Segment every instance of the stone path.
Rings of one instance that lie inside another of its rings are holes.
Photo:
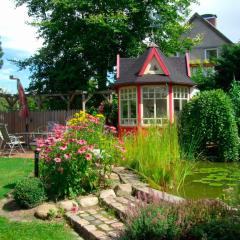
[[[88,210],[82,210],[80,211],[76,214],[68,212],[66,215],[67,218],[74,227],[79,234],[86,239],[98,240],[99,239],[105,240],[112,239],[118,235],[120,230],[123,229],[124,225],[123,223],[118,220],[118,219],[107,212],[107,211],[100,207],[97,208]]]
[[[176,203],[184,201],[184,199],[173,195],[150,188],[148,184],[141,181],[138,175],[122,167],[115,167],[113,170],[115,174],[119,177],[121,183],[115,186],[114,189],[110,189],[101,191],[99,197],[99,204],[90,207],[92,200],[92,196],[83,200],[87,204],[89,208],[83,207],[75,213],[69,211],[66,213],[66,217],[75,229],[84,239],[93,240],[102,240],[114,239],[124,227],[124,223],[126,219],[129,209],[139,206],[148,204],[150,202],[157,201],[174,202]]]

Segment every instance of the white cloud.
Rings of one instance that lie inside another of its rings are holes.
[[[42,45],[42,41],[37,39],[36,28],[25,24],[30,21],[30,19],[27,14],[27,10],[25,6],[23,6],[16,8],[11,0],[1,0],[0,7],[0,34],[3,48],[15,49],[24,51],[30,54],[36,51]]]

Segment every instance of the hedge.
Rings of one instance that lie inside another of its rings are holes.
[[[234,114],[232,103],[228,95],[221,90],[212,90],[210,91],[205,91],[196,96],[188,103],[184,107],[181,113],[179,121],[179,138],[181,147],[186,150],[191,147],[192,143],[196,145],[195,149],[196,153],[207,153],[208,146],[216,146],[214,154],[217,156],[216,161],[239,161],[239,152],[238,154],[239,144],[238,131]]]

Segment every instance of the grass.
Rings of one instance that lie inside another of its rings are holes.
[[[169,124],[162,129],[158,128],[157,126],[153,126],[148,129],[147,132],[139,132],[135,135],[130,135],[125,137],[124,141],[126,150],[126,160],[122,161],[120,164],[124,165],[137,171],[141,175],[146,178],[152,187],[161,189],[166,190],[171,188],[178,189],[183,183],[185,178],[190,172],[192,168],[192,164],[188,161],[181,159],[181,155],[178,140],[177,128],[176,124]]]
[[[30,222],[16,222],[8,221],[7,219],[0,216],[0,239],[3,240],[59,240],[70,240],[77,239],[67,227],[62,223],[56,223],[44,222],[37,220]],[[4,158],[0,158],[0,199],[4,198],[5,194],[12,190],[18,180],[25,176],[30,175],[33,171],[33,159],[24,159]]]
[[[44,240],[70,240],[77,239],[62,222],[57,224],[55,223],[44,223],[36,220],[36,221],[31,222],[27,223],[15,222],[11,222],[4,218],[0,217],[0,239],[3,240]]]
[[[0,158],[0,199],[4,197],[6,193],[13,189],[15,185],[18,180],[25,176],[27,176],[33,172],[33,159],[10,158]]]

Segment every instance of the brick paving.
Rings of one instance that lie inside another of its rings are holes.
[[[86,239],[97,240],[105,240],[112,239],[117,236],[124,226],[124,224],[118,220],[115,216],[113,216],[104,209],[100,207],[97,208],[88,210],[82,210],[77,213],[78,214],[70,213],[71,212],[66,213],[66,216],[77,231],[80,235]]]

